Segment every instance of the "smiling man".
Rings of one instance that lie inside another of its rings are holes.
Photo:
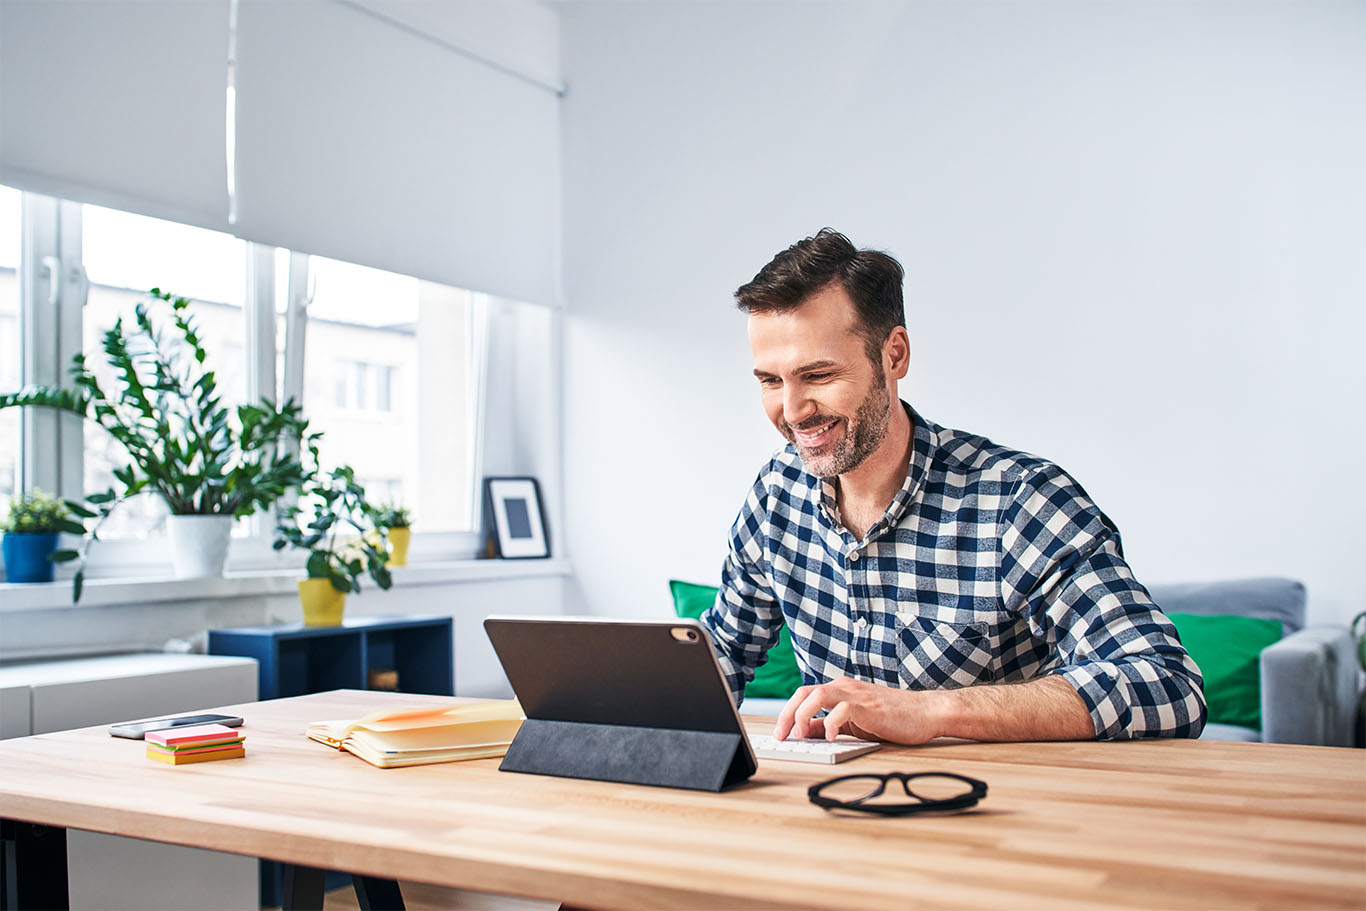
[[[827,229],[781,252],[735,295],[746,314],[755,372],[768,418],[789,443],[762,469],[732,529],[717,603],[703,615],[736,701],[786,623],[804,682],[782,710],[774,734],[833,738],[840,733],[913,745],[944,735],[994,741],[1198,736],[1206,720],[1201,678],[1174,631],[1123,560],[1118,531],[1070,475],[1043,459],[929,422],[900,400],[896,384],[907,376],[911,348],[904,322],[901,265],[885,253],[856,249],[845,236]]]

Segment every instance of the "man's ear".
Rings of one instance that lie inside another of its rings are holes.
[[[909,371],[910,357],[910,346],[908,333],[904,326],[897,326],[889,334],[883,345],[882,353],[883,367],[885,374],[892,380],[899,380],[904,378]]]

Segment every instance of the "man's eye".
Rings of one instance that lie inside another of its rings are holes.
[[[780,380],[775,377],[763,377],[759,379],[761,386],[766,387],[776,387],[780,384]]]
[[[806,377],[809,381],[818,382],[823,382],[831,378],[834,375],[830,373],[816,373],[814,374],[807,374]]]

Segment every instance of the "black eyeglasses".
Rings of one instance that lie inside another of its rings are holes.
[[[893,772],[884,774],[862,774],[839,777],[813,785],[807,791],[811,802],[827,810],[841,809],[890,816],[906,815],[924,812],[966,809],[975,806],[987,793],[987,783],[966,776],[942,772],[903,773]],[[893,781],[899,782],[907,796],[913,799],[913,803],[894,803],[886,800],[886,786]],[[912,790],[911,781],[916,781],[916,789]]]

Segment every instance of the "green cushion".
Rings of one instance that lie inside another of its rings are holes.
[[[766,663],[757,668],[754,679],[746,687],[745,693],[747,697],[760,698],[788,698],[803,682],[793,654],[788,627],[784,624],[777,644],[769,650]],[[715,603],[718,589],[714,587],[673,580],[669,583],[677,616],[688,618],[697,618]]]
[[[1261,729],[1259,656],[1262,649],[1282,639],[1282,624],[1278,621],[1228,615],[1213,616],[1173,613],[1167,615],[1176,627],[1182,643],[1203,674],[1209,722]]]

